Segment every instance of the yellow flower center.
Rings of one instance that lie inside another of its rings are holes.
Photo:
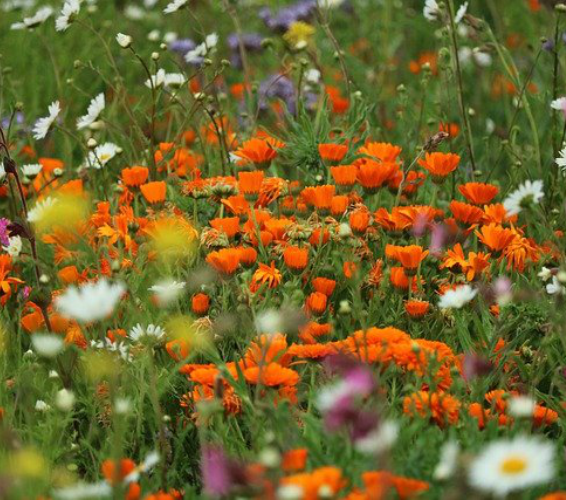
[[[513,475],[522,473],[526,470],[528,465],[527,461],[524,457],[512,456],[505,459],[501,464],[501,470],[504,474]]]

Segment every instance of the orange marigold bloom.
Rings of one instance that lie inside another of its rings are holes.
[[[399,262],[407,272],[408,274],[415,273],[420,264],[426,257],[429,253],[429,250],[425,251],[420,245],[399,246],[388,244],[386,246],[386,256]]]
[[[558,492],[551,493],[543,496],[538,499],[540,500],[566,500],[566,491],[556,491]]]
[[[243,194],[247,198],[254,198],[258,196],[261,189],[264,178],[264,172],[260,170],[261,171],[243,172],[238,172],[238,188],[241,194]]]
[[[326,309],[328,297],[324,294],[319,292],[313,292],[307,297],[305,306],[307,310],[314,313],[318,315],[322,315]]]
[[[247,382],[254,385],[260,383],[263,385],[271,387],[278,386],[293,386],[297,384],[299,380],[299,375],[296,371],[283,367],[278,363],[272,362],[259,366],[255,366],[244,370],[244,377]]]
[[[308,264],[309,258],[309,252],[308,248],[304,247],[289,246],[285,250],[283,254],[284,261],[286,265],[290,270],[295,271],[303,271]]]
[[[293,357],[288,353],[288,343],[285,335],[277,333],[269,335],[262,335],[255,341],[251,343],[245,354],[243,366],[247,367],[256,366],[261,366],[270,363],[275,362],[282,366],[287,366]]]
[[[370,221],[370,213],[365,207],[354,211],[350,215],[349,220],[349,224],[353,231],[359,234],[365,233],[369,225]]]
[[[404,305],[406,311],[411,317],[416,318],[421,318],[427,314],[430,308],[430,304],[428,301],[416,300],[410,300],[405,302],[405,307]]]
[[[343,270],[344,276],[349,279],[350,279],[357,273],[358,269],[358,264],[352,261],[348,261],[343,263]]]
[[[206,315],[209,309],[210,303],[210,298],[207,294],[203,293],[197,293],[192,297],[191,302],[191,308],[194,313],[200,316]]]
[[[332,199],[334,197],[336,189],[334,185],[322,185],[308,188],[309,192],[309,200],[312,205],[316,208],[321,211],[329,211],[331,207]],[[308,190],[306,188],[303,192]]]
[[[101,463],[101,471],[107,481],[111,484],[116,484],[121,482],[126,477],[135,470],[136,466],[135,462],[129,458],[125,458],[120,460],[117,465],[114,460],[106,460]]]
[[[458,167],[460,156],[452,153],[432,152],[434,153],[426,153],[425,158],[419,160],[419,164],[429,172],[435,181],[441,181]]]
[[[142,194],[147,201],[152,204],[160,203],[165,201],[166,195],[166,183],[163,181],[155,181],[145,184],[141,184],[140,189]]]
[[[252,247],[238,247],[237,249],[239,253],[239,259],[241,264],[245,267],[251,267],[257,260],[257,251]]]
[[[354,165],[341,165],[337,166],[331,166],[330,171],[335,183],[340,187],[348,188],[353,186],[357,182],[358,168]]]
[[[134,187],[140,186],[146,182],[148,178],[149,174],[149,170],[147,167],[139,166],[132,166],[134,167],[124,168],[121,173],[122,180],[125,185],[129,187]]]
[[[499,188],[491,184],[471,182],[459,186],[458,188],[461,194],[471,203],[477,205],[485,205],[491,203],[491,202],[499,192]]]
[[[365,146],[361,147],[358,152],[365,155],[375,158],[385,163],[393,163],[397,162],[399,156],[402,151],[401,147],[390,144],[392,143],[374,142],[368,142]]]
[[[427,482],[395,475],[387,471],[370,471],[362,474],[362,479],[364,483],[367,495],[363,497],[363,500],[380,500],[389,497],[388,493],[391,488],[395,489],[399,499],[404,500],[412,498],[429,489],[430,485]]]
[[[403,409],[406,414],[413,416],[418,415],[422,417],[431,417],[438,425],[442,426],[447,423],[454,424],[458,421],[460,406],[460,402],[453,397],[446,393],[440,392],[433,392],[419,391],[409,396],[405,397],[403,404]]]
[[[319,144],[318,149],[320,157],[331,164],[338,164],[344,158],[348,151],[348,145],[343,145],[328,143],[324,144]]]
[[[472,205],[454,200],[449,205],[450,209],[454,216],[456,220],[463,223],[467,225],[474,225],[480,223],[484,217],[484,213],[482,209],[473,205]]]
[[[243,143],[241,147],[234,152],[234,155],[246,161],[254,164],[259,169],[267,169],[270,165],[272,160],[277,156],[277,152],[267,140],[254,138]]]
[[[210,253],[206,258],[206,262],[219,272],[228,275],[232,275],[238,267],[240,263],[240,251],[237,249],[230,248],[228,249],[224,249]]]
[[[460,134],[460,129],[459,125],[455,123],[451,123],[441,122],[439,125],[439,131],[447,133],[450,137],[456,137]]]
[[[275,263],[273,260],[269,266],[263,263],[259,263],[259,267],[254,273],[252,277],[251,287],[253,291],[257,291],[260,286],[267,283],[268,288],[276,288],[280,284],[282,279],[282,275],[280,271],[275,267]]]
[[[239,231],[239,225],[240,221],[239,217],[232,217],[228,218],[216,218],[209,221],[211,227],[217,230],[225,233],[229,238],[233,238]]]
[[[365,159],[359,164],[358,181],[363,188],[369,193],[376,193],[383,184],[387,182],[396,169],[396,164],[392,163],[380,163],[369,159]]]
[[[317,227],[312,233],[311,237],[309,239],[309,243],[314,247],[325,244],[329,241],[330,237],[330,233],[327,228],[323,228]]]
[[[322,293],[328,297],[332,295],[336,285],[336,281],[335,280],[322,277],[317,277],[312,280],[312,286],[316,292]]]
[[[478,232],[476,229],[475,233],[481,243],[482,243],[491,250],[497,252],[504,250],[507,246],[511,244],[516,237],[516,233],[510,229],[508,229],[496,224],[490,224],[482,227]]]
[[[294,472],[303,470],[305,468],[308,455],[308,450],[305,448],[298,448],[287,451],[283,454],[282,469],[286,472]]]
[[[178,362],[188,357],[189,353],[189,344],[186,340],[182,339],[176,339],[166,343],[165,347],[167,352],[172,359]]]
[[[534,425],[538,427],[544,425],[550,425],[554,423],[558,420],[558,413],[555,411],[545,407],[541,405],[536,405],[533,414],[533,419]]]
[[[337,196],[333,196],[331,203],[331,209],[330,207],[331,214],[335,216],[339,216],[345,213],[347,209],[349,204],[349,200],[348,196],[342,195]]]
[[[497,204],[485,205],[484,208],[484,217],[483,224],[497,224],[501,225],[505,223],[505,222],[514,223],[517,221],[517,215],[509,217],[507,216],[507,212],[503,204]]]
[[[281,484],[285,486],[296,486],[300,488],[302,493],[301,500],[319,500],[321,490],[328,490],[328,498],[334,498],[340,490],[346,486],[347,482],[343,477],[341,470],[335,467],[321,467],[309,473],[296,474],[291,476],[285,477],[281,479]]]

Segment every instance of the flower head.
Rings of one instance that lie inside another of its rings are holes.
[[[36,140],[44,139],[46,136],[49,130],[57,118],[61,111],[61,109],[59,101],[55,101],[48,107],[49,115],[46,117],[40,118],[36,123],[33,129],[33,135]]]
[[[94,123],[98,118],[100,114],[105,108],[105,98],[104,93],[101,93],[92,99],[87,110],[87,114],[81,117],[77,121],[77,129],[80,130],[88,127]]]

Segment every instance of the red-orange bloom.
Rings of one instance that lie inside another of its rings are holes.
[[[405,302],[405,310],[411,317],[416,318],[421,318],[427,314],[430,308],[430,303],[427,301],[417,300],[416,299]]]
[[[203,293],[197,293],[192,297],[191,302],[191,308],[193,312],[197,315],[201,316],[206,315],[209,309],[210,303],[210,298],[207,294]]]
[[[259,193],[261,189],[264,178],[264,171],[254,171],[250,172],[238,172],[238,186],[240,193],[247,197],[256,197]]]
[[[385,163],[395,163],[397,160],[402,150],[399,146],[396,146],[389,143],[375,142],[368,142],[364,147],[359,148],[359,153],[375,158]]]
[[[234,155],[246,161],[253,163],[258,169],[267,169],[270,165],[272,160],[277,156],[277,152],[267,140],[254,138],[244,142],[242,146],[234,152]]]
[[[259,263],[259,267],[254,273],[252,277],[252,281],[250,287],[252,291],[256,291],[262,285],[267,284],[268,288],[276,288],[280,284],[282,279],[282,275],[280,271],[275,267],[275,263],[273,260],[269,266],[263,263]]]
[[[420,264],[426,257],[429,253],[429,251],[424,251],[422,247],[417,245],[404,246],[398,246],[387,244],[386,249],[386,256],[399,262],[407,272],[412,272],[416,271]]]
[[[319,315],[323,314],[326,309],[328,297],[324,294],[319,292],[313,292],[307,297],[305,306],[307,310],[315,314]]]
[[[312,285],[315,291],[322,293],[329,297],[331,296],[335,288],[336,284],[335,280],[322,277],[318,277],[312,280]]]
[[[330,168],[330,171],[335,183],[341,187],[350,187],[354,185],[357,181],[358,169],[355,165],[338,165]]]
[[[429,417],[442,427],[445,423],[453,424],[457,423],[459,417],[460,403],[458,400],[448,394],[441,392],[435,392],[431,393],[424,391],[419,391],[409,396],[405,397],[403,404],[403,409],[406,414],[413,416]]]
[[[135,462],[129,458],[125,458],[120,460],[117,465],[114,460],[105,460],[101,465],[101,471],[107,481],[111,484],[116,484],[120,482],[131,473],[135,470],[136,466]]]
[[[480,223],[484,217],[484,213],[482,209],[473,205],[472,205],[454,200],[450,204],[450,209],[453,214],[455,219],[460,222],[467,225],[472,225]]]
[[[308,264],[309,256],[309,252],[308,248],[304,247],[289,246],[285,250],[283,254],[284,261],[286,265],[290,270],[295,271],[303,271]]]
[[[166,195],[166,183],[163,181],[154,181],[140,186],[141,193],[148,202],[152,204],[160,203],[165,201]]]
[[[326,144],[318,144],[318,150],[321,158],[331,164],[338,164],[344,158],[348,151],[348,145],[343,145],[328,143]]]
[[[396,169],[396,164],[392,163],[380,163],[376,161],[366,159],[359,163],[358,181],[363,188],[369,193],[376,193],[382,185],[387,182]]]
[[[239,225],[240,221],[239,217],[232,217],[228,218],[218,218],[210,220],[210,226],[217,230],[225,233],[229,238],[233,238],[239,231]]]
[[[219,272],[228,275],[232,275],[238,267],[240,263],[240,251],[237,249],[224,249],[210,253],[206,258],[206,262]]]
[[[471,203],[477,205],[484,205],[489,204],[498,193],[500,188],[491,184],[470,182],[460,186],[458,188],[461,194]]]
[[[434,153],[426,153],[425,158],[419,160],[419,164],[424,168],[432,175],[434,180],[442,180],[457,168],[460,160],[460,156],[452,153],[432,152]]]
[[[129,168],[124,168],[121,173],[122,180],[125,185],[129,187],[139,186],[143,184],[147,181],[149,174],[149,170],[147,167],[139,166],[134,166]]]
[[[475,232],[476,235],[481,242],[491,250],[497,252],[504,250],[509,245],[513,242],[517,235],[513,230],[505,228],[496,224],[490,224],[486,226],[482,226],[480,230]]]

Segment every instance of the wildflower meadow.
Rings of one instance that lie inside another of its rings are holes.
[[[503,499],[566,500],[566,4],[553,0],[0,0],[0,500],[115,500],[264,499],[268,500]]]

